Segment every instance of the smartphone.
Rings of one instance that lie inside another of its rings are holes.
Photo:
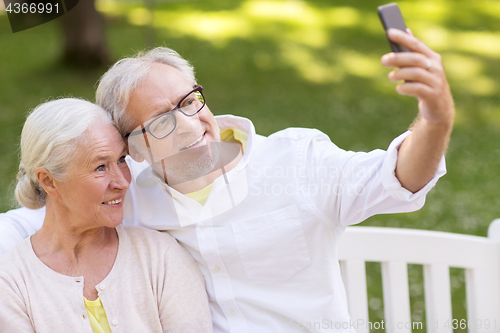
[[[407,29],[399,7],[396,3],[391,3],[385,5],[379,6],[377,9],[379,17],[386,31],[390,28],[395,28],[406,32]],[[395,43],[389,40],[390,45],[393,52],[407,52],[410,50],[405,47]]]

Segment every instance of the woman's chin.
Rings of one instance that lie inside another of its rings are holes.
[[[115,214],[106,216],[103,218],[103,222],[100,225],[104,227],[115,228],[123,222],[123,212],[120,214]]]

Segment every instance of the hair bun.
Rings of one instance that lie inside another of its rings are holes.
[[[19,179],[21,177],[26,175],[27,174],[25,169],[23,165],[21,164],[20,163],[19,170],[17,177]]]
[[[46,194],[37,181],[33,181],[29,176],[24,167],[20,164],[19,171],[16,177],[18,181],[15,190],[15,197],[24,207],[32,209],[37,209],[43,207],[45,204],[45,198]]]

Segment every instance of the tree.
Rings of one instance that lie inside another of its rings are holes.
[[[62,62],[67,65],[83,69],[89,69],[111,64],[108,48],[105,41],[104,26],[104,18],[96,11],[95,4],[95,0],[80,0],[76,6],[61,18],[63,34],[63,45]]]

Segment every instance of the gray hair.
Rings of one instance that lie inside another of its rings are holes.
[[[91,125],[99,124],[114,124],[109,114],[99,106],[85,100],[73,98],[64,98],[47,102],[39,105],[29,114],[22,130],[20,146],[21,155],[15,195],[18,202],[25,207],[32,209],[37,209],[45,206],[46,198],[46,193],[38,181],[36,175],[36,168],[44,168],[56,179],[63,181],[78,147]]]
[[[134,57],[121,59],[110,68],[101,78],[98,85],[96,93],[96,102],[111,114],[116,126],[121,134],[126,135],[133,125],[131,117],[126,114],[125,110],[128,104],[130,96],[134,89],[139,86],[152,70],[154,64],[164,64],[169,65],[179,70],[189,83],[195,86],[196,82],[193,67],[175,51],[169,48],[163,47],[157,47],[145,53],[141,52]]]

